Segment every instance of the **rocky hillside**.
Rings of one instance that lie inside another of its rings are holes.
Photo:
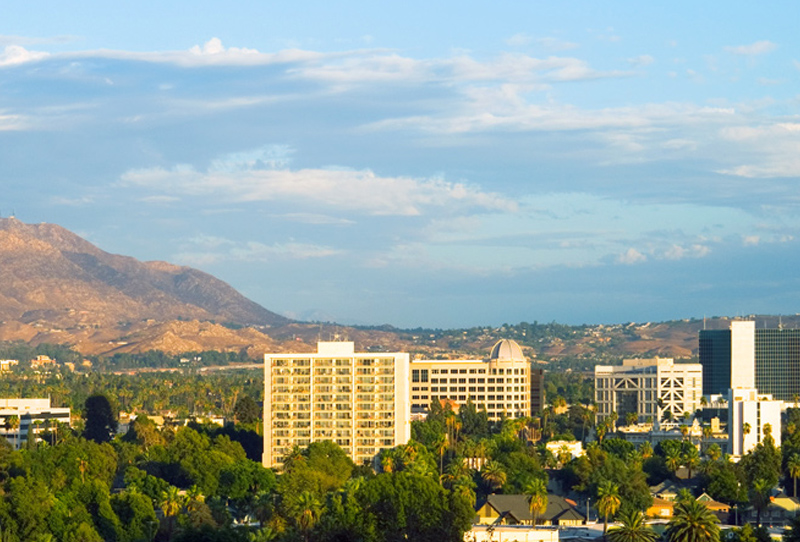
[[[267,310],[244,297],[227,284],[201,271],[164,262],[142,262],[130,257],[107,253],[62,227],[52,224],[26,224],[12,217],[0,221],[0,339],[79,344],[84,342],[107,343],[129,333],[129,327],[143,328],[174,320],[216,321],[232,327],[257,326],[264,328],[289,324],[289,320]]]

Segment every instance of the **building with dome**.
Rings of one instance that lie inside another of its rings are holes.
[[[491,422],[507,417],[531,416],[531,366],[518,343],[504,338],[494,345],[487,359],[444,360],[415,360],[410,362],[410,401],[412,418],[424,417],[434,401],[448,403],[456,409],[470,401],[480,410],[485,409]],[[537,398],[540,405],[541,399]]]

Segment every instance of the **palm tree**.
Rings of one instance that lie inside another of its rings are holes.
[[[800,454],[794,452],[789,458],[787,462],[787,468],[789,476],[793,479],[794,487],[793,496],[797,498],[797,478],[800,477]]]
[[[492,492],[494,492],[505,484],[506,480],[506,474],[501,464],[495,460],[491,460],[486,462],[481,471],[481,478],[489,485]]]
[[[646,460],[653,456],[653,450],[652,445],[649,441],[645,441],[639,446],[639,451],[642,459]]]
[[[168,530],[167,539],[171,539],[174,526],[174,519],[180,511],[183,505],[183,498],[180,494],[178,488],[174,486],[169,486],[166,490],[162,491],[160,507],[167,521]]]
[[[621,503],[618,486],[609,480],[604,480],[597,488],[597,511],[604,516],[604,522],[603,533],[605,537],[607,531],[608,517],[614,515],[620,507]]]
[[[692,499],[678,503],[675,507],[675,513],[665,532],[668,542],[719,542],[719,520],[704,504]]]
[[[706,454],[711,460],[715,462],[719,460],[722,456],[722,451],[719,445],[713,442],[706,450]]]
[[[692,478],[692,471],[698,467],[700,463],[700,458],[699,453],[693,445],[688,448],[686,452],[683,456],[683,464],[687,467],[688,471],[688,478]]]
[[[669,448],[666,452],[665,457],[665,463],[669,471],[670,471],[674,476],[681,464],[681,457],[680,453],[677,449],[673,448]]]
[[[761,517],[764,510],[766,509],[770,502],[769,493],[770,485],[765,479],[756,479],[752,485],[750,493],[750,500],[756,510],[757,516],[757,526],[761,527]]]
[[[447,438],[444,434],[440,434],[436,439],[433,444],[435,450],[439,456],[439,465],[440,469],[439,476],[441,481],[443,473],[443,457],[446,450],[448,446]]]
[[[321,504],[315,495],[308,491],[303,491],[298,498],[298,515],[296,519],[299,528],[307,542],[311,531],[316,523],[318,517],[321,510]]]
[[[644,516],[639,510],[629,510],[621,512],[618,518],[622,525],[613,527],[609,529],[607,537],[609,542],[655,542],[658,536],[652,528],[644,522]]]
[[[539,514],[546,511],[548,503],[547,488],[545,482],[540,478],[534,478],[524,487],[524,493],[529,495],[528,499],[530,512],[533,517],[533,526],[536,526]]]
[[[638,414],[635,412],[628,412],[625,417],[626,418],[626,422],[628,426],[632,426],[636,424],[638,420]]]
[[[568,445],[564,444],[559,448],[557,458],[562,467],[566,466],[567,462],[568,464],[572,458],[572,453]]]
[[[19,416],[15,415],[10,415],[5,420],[5,425],[6,429],[12,433],[14,438],[13,445],[16,450],[18,442],[18,437],[16,431],[20,425],[20,421]]]

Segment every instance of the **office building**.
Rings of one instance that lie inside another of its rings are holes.
[[[755,373],[755,323],[751,321],[733,321],[727,330],[701,330],[699,341],[699,361],[703,368],[703,395],[724,394],[731,388],[751,388],[756,387]]]
[[[741,456],[751,450],[766,437],[766,427],[768,425],[776,446],[781,446],[781,401],[773,400],[771,395],[759,393],[756,389],[732,389],[728,390],[729,418],[728,430],[729,438],[728,452],[735,456]]]
[[[774,399],[789,402],[795,402],[800,394],[800,329],[755,329],[755,388],[761,393],[770,394]]]
[[[55,429],[59,423],[70,427],[70,407],[51,407],[50,398],[0,398],[0,435],[7,439],[12,446],[18,449],[30,439],[34,439],[42,432]],[[13,416],[17,416],[17,424],[9,424],[9,419]]]
[[[490,421],[496,421],[504,417],[522,417],[531,415],[531,368],[519,345],[514,340],[502,339],[495,344],[487,360],[416,360],[411,362],[411,408],[414,415],[423,416],[427,413],[433,401],[445,401],[457,407],[471,401],[478,410],[486,409]]]
[[[330,440],[342,447],[356,464],[370,463],[381,450],[404,444],[410,439],[409,378],[409,355],[405,353],[356,353],[353,342],[319,342],[316,354],[265,354],[264,449],[262,461],[265,467],[280,467],[284,458],[295,446],[304,447],[315,441]]]
[[[657,423],[669,417],[675,420],[681,419],[686,411],[693,414],[699,407],[702,394],[703,378],[702,365],[694,363],[674,363],[674,359],[663,358],[623,360],[623,366],[595,366],[595,398],[598,422],[605,419],[614,411],[618,416],[618,424],[625,424],[629,413],[636,413],[638,423],[649,422]]]
[[[700,362],[703,366],[704,395],[727,393],[728,388],[756,388],[760,393],[772,395],[775,400],[792,401],[800,394],[800,329],[755,329],[755,322],[731,322],[729,330],[701,330],[699,337],[699,352]]]

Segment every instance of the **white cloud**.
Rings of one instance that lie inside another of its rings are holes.
[[[771,52],[777,48],[777,44],[767,40],[761,40],[748,45],[733,46],[725,47],[725,51],[726,51],[732,54],[744,56],[755,56]]]
[[[626,61],[634,67],[638,68],[647,66],[653,64],[656,60],[650,55],[640,55],[634,58],[630,58]]]
[[[126,186],[140,187],[176,196],[212,197],[220,201],[249,202],[280,200],[290,200],[375,215],[419,215],[426,208],[474,207],[494,210],[515,211],[516,203],[498,194],[481,191],[478,187],[437,178],[382,177],[369,170],[331,169],[240,169],[224,170],[212,168],[205,172],[199,171],[188,165],[179,165],[171,169],[157,168],[131,170],[122,175],[121,183]]]
[[[761,240],[760,236],[756,235],[746,235],[748,236],[743,236],[742,241],[743,245],[746,246],[756,246],[759,244]]]
[[[670,260],[679,260],[687,258],[701,258],[706,256],[712,251],[708,246],[700,244],[694,244],[687,246],[683,246],[678,244],[674,244],[663,252],[663,258]]]
[[[19,45],[6,45],[0,56],[0,67],[12,66],[34,61],[40,60],[49,56],[49,53],[44,52],[30,51]]]
[[[517,33],[506,40],[506,44],[516,47],[524,46],[528,45],[533,42],[533,37],[527,34],[523,33]]]
[[[301,260],[330,257],[342,254],[343,251],[326,246],[309,243],[302,243],[292,240],[282,243],[267,244],[255,241],[240,242],[216,236],[200,235],[187,240],[183,250],[174,256],[175,260],[186,265],[207,265],[230,261],[245,262],[268,262],[276,260]]]
[[[730,167],[718,169],[719,173],[736,176],[750,178],[800,177],[800,122],[777,122],[769,125],[749,126],[745,125],[730,127],[720,130],[720,136],[725,140],[736,144],[740,147],[740,151],[732,156],[749,156],[748,162]]]
[[[625,252],[617,257],[617,262],[626,265],[631,265],[645,262],[648,258],[643,254],[634,248],[630,248]]]

